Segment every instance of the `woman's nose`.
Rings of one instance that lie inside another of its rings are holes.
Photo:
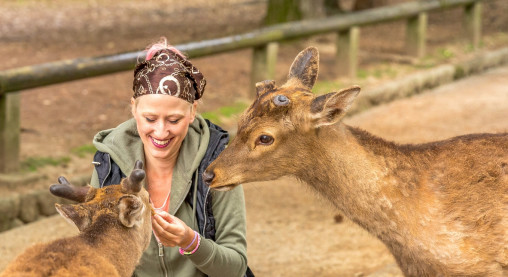
[[[163,122],[158,122],[158,124],[156,124],[154,132],[157,137],[161,139],[165,137],[169,132],[169,131],[165,123],[165,122],[161,121]]]

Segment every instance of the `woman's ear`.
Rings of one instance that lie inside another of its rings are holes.
[[[197,101],[196,102],[195,100],[191,106],[191,116],[190,114],[191,118],[190,123],[192,123],[195,119],[197,108],[197,103],[198,105]]]
[[[131,106],[131,113],[133,117],[135,115],[136,105],[135,99],[132,96],[131,98],[130,104]]]

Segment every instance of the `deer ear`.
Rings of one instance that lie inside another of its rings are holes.
[[[341,120],[351,106],[354,100],[360,91],[360,87],[354,85],[353,87],[339,91],[340,92],[334,92],[319,96],[314,99],[311,104],[311,117],[315,129],[321,126],[331,125],[336,123]]]
[[[76,226],[80,232],[87,228],[91,222],[90,217],[89,211],[80,204],[71,205],[73,204],[60,204],[56,203],[55,205],[56,209],[60,215],[64,217],[69,223],[76,225]]]
[[[318,75],[319,63],[319,53],[316,47],[308,47],[298,54],[291,66],[289,71],[288,80],[284,86],[289,86],[302,87],[306,89],[311,90],[316,80]]]
[[[119,219],[121,223],[125,226],[129,228],[141,223],[143,217],[142,216],[145,206],[141,200],[136,196],[132,195],[128,195],[120,198],[118,206],[119,210]]]

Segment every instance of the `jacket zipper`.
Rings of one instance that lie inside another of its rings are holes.
[[[158,252],[159,260],[163,274],[164,277],[168,277],[168,271],[165,264],[164,257],[164,251],[162,243],[159,240],[155,235],[154,237],[156,238],[158,246]]]
[[[160,242],[156,236],[154,237],[156,238],[158,245],[158,249],[159,259],[162,271],[163,271],[163,275],[164,277],[168,277],[168,271],[164,261],[164,251],[162,243],[160,243]],[[185,199],[184,197],[178,204],[175,210],[178,210],[181,205]],[[190,180],[187,185],[188,186],[191,184],[192,180]],[[206,202],[206,199],[205,200]]]
[[[207,211],[206,211],[208,195],[210,190],[209,186],[207,189],[207,192],[205,196],[205,199],[203,207],[204,220],[203,227],[203,232],[202,236],[206,238],[205,234],[206,234],[207,216]]]
[[[104,186],[104,184],[106,180],[111,173],[111,159],[110,155],[106,153],[108,160],[108,172],[100,185],[100,188],[103,188]]]

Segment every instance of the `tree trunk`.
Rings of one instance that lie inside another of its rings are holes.
[[[324,0],[323,6],[324,6],[325,13],[327,16],[334,15],[340,13],[344,12],[343,11],[340,5],[340,1],[338,0]]]
[[[302,17],[302,12],[300,11],[299,0],[268,0],[267,14],[265,20],[265,25],[273,25],[278,23],[282,23],[292,21],[300,20]]]
[[[303,19],[311,19],[322,18],[326,16],[325,14],[326,8],[324,5],[324,0],[300,0],[300,10],[302,14]]]
[[[353,10],[356,11],[368,9],[374,8],[375,6],[374,0],[356,0],[354,5]]]

